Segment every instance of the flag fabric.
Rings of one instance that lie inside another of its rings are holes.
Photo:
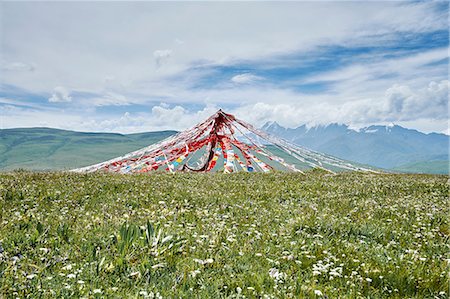
[[[223,155],[223,172],[230,173],[237,171],[255,172],[260,171],[265,173],[274,171],[276,165],[281,166],[275,169],[297,172],[301,171],[293,164],[289,164],[282,158],[270,152],[269,147],[259,144],[261,140],[277,149],[283,152],[305,168],[319,168],[332,172],[336,170],[365,171],[378,172],[371,169],[299,146],[255,128],[251,125],[236,118],[232,115],[219,110],[203,122],[198,124],[191,128],[154,144],[119,157],[100,163],[72,170],[72,171],[85,173],[99,171],[124,173],[151,173],[155,171],[164,170],[174,173],[180,171],[200,172],[219,171],[222,167],[217,167],[218,160]],[[200,155],[196,153],[204,153]]]

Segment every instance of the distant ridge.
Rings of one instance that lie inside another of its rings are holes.
[[[304,125],[294,129],[285,128],[273,121],[263,126],[264,130],[295,143],[342,158],[386,169],[407,172],[448,174],[449,164],[448,146],[450,137],[444,134],[433,133],[427,134],[415,130],[407,129],[397,125],[385,126],[370,126],[356,131],[343,124],[333,124],[326,126],[319,126],[308,128]],[[128,134],[92,132],[79,132],[42,127],[27,128],[0,129],[0,170],[4,171],[23,168],[33,170],[60,170],[69,169],[102,161],[106,158],[112,158],[130,151],[138,149],[161,140],[176,133],[176,131],[163,131]]]
[[[92,163],[99,162],[106,158],[112,158],[118,155],[134,150],[163,139],[176,133],[176,131],[165,131],[129,134],[107,133],[79,132],[57,129],[42,127],[35,128],[24,128],[4,129],[0,130],[0,170],[26,169],[33,170],[60,170],[69,169]]]
[[[310,127],[303,125],[294,129],[281,127],[277,122],[268,122],[262,128],[268,132],[274,134],[294,143],[302,145],[318,151],[333,155],[341,158],[386,169],[391,169],[400,171],[449,174],[449,146],[450,136],[444,134],[434,133],[427,134],[411,129],[392,124],[387,126],[373,125],[357,130],[350,129],[347,125],[333,123],[333,124]]]

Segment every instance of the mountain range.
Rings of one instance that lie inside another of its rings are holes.
[[[333,155],[340,158],[385,169],[409,172],[438,173],[449,174],[449,156],[448,149],[450,136],[443,134],[432,133],[428,134],[394,125],[390,126],[372,126],[358,130],[354,130],[345,125],[337,124],[322,126],[308,127],[304,125],[294,129],[285,128],[273,121],[262,126],[264,130],[292,142],[314,150]],[[177,131],[165,131],[129,134],[107,133],[87,133],[48,128],[18,128],[0,130],[0,170],[6,171],[16,169],[43,170],[65,170],[92,164],[116,157],[151,144],[173,135]]]
[[[344,124],[333,124],[308,127],[304,125],[294,128],[285,128],[274,122],[269,122],[262,126],[264,130],[299,145],[344,159],[385,169],[412,172],[436,173],[449,174],[449,144],[450,136],[433,132],[428,134],[396,125],[375,125],[355,130]]]

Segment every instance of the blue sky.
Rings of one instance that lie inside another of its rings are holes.
[[[259,126],[268,121],[276,121],[285,126],[294,127],[304,124],[346,123],[355,128],[376,124],[394,123],[428,132],[448,132],[448,48],[449,44],[448,5],[445,1],[337,2],[312,2],[146,2],[62,3],[1,2],[0,123],[1,128],[43,126],[86,131],[136,132],[167,129],[185,129],[221,108]]]

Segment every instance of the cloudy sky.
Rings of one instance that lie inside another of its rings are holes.
[[[267,121],[276,121],[291,128],[303,124],[346,123],[356,128],[374,124],[394,123],[428,132],[448,132],[448,103],[449,87],[448,74],[449,52],[448,3],[444,1],[320,2],[144,2],[40,2],[0,2],[0,17],[0,124],[0,128],[43,126],[85,131],[139,132],[166,129],[185,129],[221,108],[260,127]]]

